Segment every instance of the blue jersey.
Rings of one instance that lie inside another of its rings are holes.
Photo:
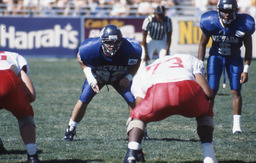
[[[92,69],[92,73],[103,82],[106,83],[112,83],[118,81],[128,73],[128,69],[132,67],[137,64],[141,60],[141,56],[142,50],[140,45],[138,41],[131,39],[123,38],[121,47],[120,48],[117,53],[112,57],[108,57],[104,55],[101,45],[101,40],[98,36],[98,38],[91,38],[87,39],[81,44],[79,48],[79,52],[80,58],[84,65],[88,66]]]
[[[255,24],[254,20],[250,15],[246,14],[237,14],[236,18],[233,23],[233,24],[226,28],[223,27],[220,21],[217,11],[210,11],[203,14],[200,21],[200,27],[202,31],[207,37],[211,37],[213,41],[212,46],[209,53],[210,55],[219,54],[225,56],[240,56],[241,54],[240,49],[243,44],[243,39],[248,36],[250,36],[254,33],[255,29]]]

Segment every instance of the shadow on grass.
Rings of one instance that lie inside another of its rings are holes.
[[[182,139],[170,138],[149,138],[147,139],[142,139],[145,141],[170,141],[185,142],[200,142],[200,140],[193,139],[187,140]]]
[[[217,93],[217,95],[222,96],[229,96],[231,94],[229,93]]]
[[[7,149],[8,153],[7,155],[16,154],[16,155],[20,155],[27,154],[27,151],[25,150],[8,150]],[[41,152],[42,154],[42,150],[38,150],[39,155]]]
[[[237,160],[227,160],[223,161],[218,161],[218,163],[248,163],[248,162]],[[202,161],[184,161],[186,162],[181,162],[184,163],[202,163]],[[158,161],[156,162],[153,163],[168,163],[170,162],[160,161]],[[252,163],[256,163],[256,162],[249,162]]]
[[[218,163],[249,163],[247,162],[238,160],[227,160],[223,161],[218,161]],[[248,162],[250,163],[256,163],[256,162]]]
[[[104,162],[104,161],[99,159],[97,160],[85,160],[73,159],[71,160],[56,160],[42,161],[40,162],[47,163],[56,163],[54,162],[61,163],[83,163],[98,162]]]

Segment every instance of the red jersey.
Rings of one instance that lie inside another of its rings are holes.
[[[198,117],[206,115],[213,116],[213,112],[209,102],[206,98],[205,94],[200,86],[195,80],[194,74],[199,73],[203,75],[204,73],[204,67],[202,62],[201,62],[195,57],[188,55],[174,55],[161,58],[157,60],[153,63],[137,74],[133,82],[132,89],[132,93],[137,97],[141,97],[144,99],[131,111],[131,117],[134,118],[139,119],[145,122],[159,121],[172,115],[181,115],[187,117]]]
[[[24,84],[21,79],[17,76],[24,65],[28,66],[26,60],[22,56],[16,53],[6,52],[0,52],[0,104],[0,108],[4,108],[11,112],[16,118],[20,119],[29,116],[33,116],[34,114],[32,107],[30,104],[26,90],[24,86]]]

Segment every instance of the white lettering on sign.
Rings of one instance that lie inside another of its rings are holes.
[[[9,46],[9,48],[24,49],[36,49],[44,47],[44,48],[61,47],[71,49],[76,49],[78,46],[79,42],[78,35],[78,31],[74,30],[72,30],[72,25],[68,24],[62,29],[60,25],[55,25],[52,30],[51,28],[42,30],[32,31],[27,32],[25,31],[16,31],[16,30],[15,26],[10,26],[6,30],[6,25],[2,24],[0,24],[0,47],[5,47]]]

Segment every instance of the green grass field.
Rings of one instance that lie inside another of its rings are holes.
[[[94,163],[98,162],[121,163],[126,153],[127,139],[125,123],[129,115],[128,108],[126,104],[119,94],[117,94],[113,88],[109,86],[109,92],[106,87],[93,99],[88,108],[85,116],[77,128],[77,136],[73,142],[65,142],[61,140],[63,136],[72,111],[75,104],[80,95],[82,85],[85,78],[79,65],[75,59],[48,59],[28,58],[31,69],[30,76],[35,86],[37,93],[37,100],[32,104],[34,108],[37,136],[37,143],[39,151],[39,157],[42,162],[59,162],[64,163],[73,162]],[[237,135],[232,135],[232,97],[228,86],[225,90],[221,88],[217,96],[214,109],[215,117],[214,147],[217,160],[222,163],[256,162],[256,106],[255,102],[256,98],[255,84],[256,78],[256,61],[253,61],[250,68],[249,77],[249,82],[243,85],[243,103],[242,126],[243,134]],[[196,124],[195,119],[190,119],[179,116],[172,116],[160,122],[152,123],[148,124],[148,133],[151,140],[143,141],[143,148],[147,162],[155,162],[159,163],[178,162],[193,163],[202,162],[202,153],[200,143],[196,131]],[[0,162],[26,162],[26,152],[25,147],[21,140],[16,119],[11,114],[5,110],[0,110],[0,135],[6,148],[10,151],[11,155],[0,155]]]

